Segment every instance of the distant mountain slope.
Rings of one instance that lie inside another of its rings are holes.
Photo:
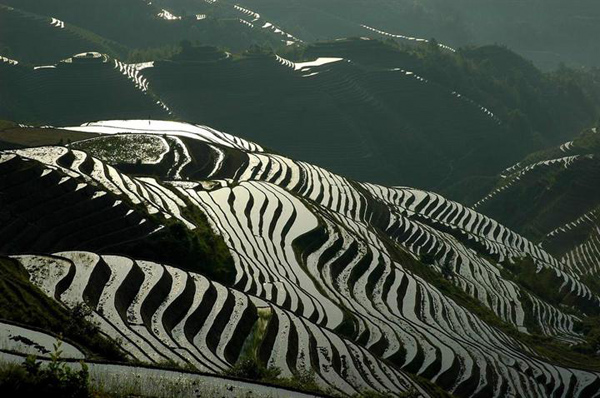
[[[43,16],[27,12],[0,4],[0,55],[18,60],[22,62],[36,65],[53,63],[62,58],[66,58],[74,54],[90,51],[95,51],[109,54],[113,56],[121,56],[126,55],[128,51],[124,46],[101,37],[89,31],[84,30],[75,26],[70,23],[51,16]]]
[[[489,218],[436,194],[409,188],[391,188],[349,180],[315,166],[274,154],[251,142],[201,126],[180,123],[139,120],[89,123],[71,130],[102,135],[73,145],[104,157],[114,155],[104,149],[118,144],[124,150],[112,162],[121,173],[94,157],[94,169],[83,167],[80,159],[92,158],[82,150],[57,147],[2,152],[3,170],[11,170],[16,161],[71,175],[128,203],[138,200],[137,215],[158,211],[158,224],[173,223],[184,231],[195,231],[203,213],[215,232],[222,237],[232,257],[233,279],[196,267],[212,280],[180,270],[194,271],[186,261],[167,254],[163,259],[170,267],[125,258],[84,253],[58,253],[62,265],[50,266],[56,278],[38,278],[37,257],[16,257],[30,270],[32,280],[69,307],[85,301],[110,336],[123,335],[123,348],[136,358],[154,352],[153,362],[163,356],[215,370],[230,367],[241,355],[237,332],[250,329],[262,313],[255,308],[270,308],[271,318],[257,353],[260,361],[280,368],[287,376],[314,369],[319,385],[347,394],[368,389],[396,392],[407,389],[413,382],[401,372],[422,376],[458,396],[599,396],[600,374],[579,367],[598,369],[596,360],[571,351],[556,341],[578,344],[585,339],[580,322],[597,313],[599,297],[573,269],[535,244]],[[111,251],[156,262],[160,251],[142,245],[114,246]],[[546,297],[527,276],[535,272],[555,294]],[[148,145],[148,157],[136,162],[139,144]],[[138,173],[159,176],[158,180],[132,176]],[[122,301],[113,292],[130,292]],[[191,355],[198,350],[211,358]],[[545,338],[556,342],[544,347]],[[53,171],[40,176],[47,180]],[[231,288],[218,285],[224,280]],[[201,314],[194,308],[207,308]]]
[[[600,178],[600,166],[598,159],[600,142],[596,127],[583,132],[573,140],[551,149],[535,153],[503,172],[495,188],[474,205],[478,210],[495,218],[541,243],[545,249],[563,259],[566,268],[588,280],[599,291],[596,279],[599,271],[597,263],[600,256],[598,245],[598,218],[600,206],[600,193],[598,189]]]
[[[265,19],[274,21],[285,30],[306,41],[329,40],[341,37],[358,36],[383,37],[383,34],[365,28],[364,24],[388,35],[395,34],[410,38],[437,39],[455,48],[473,44],[478,45],[496,43],[508,46],[545,69],[554,68],[561,63],[576,65],[598,66],[600,62],[598,43],[595,39],[599,34],[600,5],[594,0],[551,0],[543,1],[529,0],[516,2],[467,0],[446,1],[442,0],[423,0],[418,2],[407,0],[373,0],[368,2],[360,0],[241,0],[231,2],[261,15]],[[188,0],[162,0],[162,4],[173,4],[193,11],[196,2]],[[217,3],[229,2],[221,0]]]
[[[257,47],[240,54],[234,54],[208,46],[193,46],[186,42],[166,60],[150,61],[139,51],[135,57],[149,62],[125,64],[111,57],[104,57],[115,69],[60,63],[58,68],[31,69],[7,60],[1,66],[0,117],[28,124],[74,124],[111,117],[136,118],[163,118],[165,114],[213,126],[261,142],[269,147],[359,180],[416,186],[439,191],[472,177],[491,177],[529,153],[571,138],[571,134],[596,120],[600,93],[593,76],[580,72],[542,73],[525,60],[506,49],[494,46],[459,50],[455,54],[426,43],[418,47],[403,47],[396,43],[362,39],[349,39],[290,48],[281,56]]]
[[[267,30],[253,29],[240,20],[240,15],[232,9],[230,14],[204,12],[200,14],[191,14],[175,15],[151,2],[139,0],[65,0],[25,1],[3,0],[2,3],[28,13],[33,13],[60,20],[68,27],[75,25],[120,44],[128,49],[144,50],[150,48],[174,45],[182,40],[199,41],[203,43],[227,48],[233,51],[242,51],[253,45],[262,45],[285,46],[278,36]],[[31,44],[28,42],[36,39],[29,21],[19,21],[18,29],[7,31],[11,33],[10,39],[35,46],[35,42]],[[56,58],[62,56],[58,50],[50,46],[42,50],[43,54],[54,51]],[[15,44],[15,51],[25,51],[25,46]]]
[[[94,119],[108,116],[116,113],[124,116],[134,114],[155,117],[165,117],[170,114],[168,108],[148,92],[148,84],[141,76],[137,66],[125,64],[107,55],[90,54],[98,58],[85,59],[87,52],[78,57],[68,58],[56,64],[39,66],[35,67],[7,62],[0,62],[0,102],[1,106],[0,117],[32,124],[55,124],[68,123],[74,120],[83,121],[90,118]],[[70,109],[69,114],[60,114],[63,109]]]
[[[350,60],[339,59],[321,66],[290,62],[277,56],[255,55],[239,60],[228,59],[218,62],[158,62],[144,73],[155,92],[184,118],[210,124],[261,142],[272,148],[360,179],[393,183],[398,181],[428,186],[446,178],[458,178],[466,172],[466,168],[486,153],[490,141],[501,142],[502,132],[495,119],[477,106],[446,89],[411,72],[395,68],[368,69]],[[490,170],[503,161],[489,152],[485,163],[479,162],[480,167]],[[431,161],[415,167],[418,161],[429,156]]]

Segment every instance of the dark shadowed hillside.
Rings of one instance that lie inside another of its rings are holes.
[[[115,116],[123,118],[161,118],[163,114],[212,125],[229,132],[261,141],[269,147],[361,180],[417,186],[441,190],[469,178],[492,176],[530,152],[569,139],[571,134],[596,120],[598,90],[592,74],[565,69],[550,74],[541,72],[524,59],[504,48],[493,46],[448,51],[431,44],[408,48],[397,43],[362,39],[348,39],[291,48],[279,54],[256,47],[241,54],[232,54],[213,47],[195,47],[186,42],[169,59],[153,60],[138,54],[145,63],[127,64],[111,59],[102,65],[80,65],[59,63],[57,68],[37,69],[7,63],[3,65],[5,106],[0,117],[26,123],[73,124]],[[74,113],[63,112],[74,104],[81,110]]]

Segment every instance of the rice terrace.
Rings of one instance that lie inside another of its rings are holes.
[[[600,397],[600,44],[600,5],[592,0],[499,2],[467,0],[238,0],[0,0],[0,397],[298,397],[407,398]]]

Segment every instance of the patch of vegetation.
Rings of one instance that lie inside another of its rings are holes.
[[[341,311],[342,309],[343,317],[342,322],[335,328],[335,332],[341,336],[346,338],[352,340],[356,337],[358,329],[356,322],[356,318],[348,308],[344,306],[340,306]]]
[[[374,391],[366,391],[353,395],[352,398],[394,398],[392,397],[401,398],[419,398],[423,396],[417,391],[412,389],[405,392],[393,395],[391,394],[382,393]]]
[[[426,265],[431,265],[435,264],[436,259],[434,255],[428,252],[423,252],[419,257],[420,262]]]
[[[88,152],[94,156],[110,164],[126,163],[133,164],[137,162],[144,163],[159,159],[160,155],[168,149],[159,137],[148,135],[129,134],[125,135],[106,136],[74,143],[70,147]]]
[[[93,324],[86,320],[87,315],[83,308],[77,307],[72,310],[67,309],[48,297],[30,282],[26,270],[16,261],[5,258],[0,258],[0,318],[48,330],[69,339],[83,347],[94,357],[120,361],[126,360],[125,355],[114,342],[109,340],[102,335],[97,325]]]
[[[512,259],[512,263],[506,260],[502,265],[506,271],[504,275],[529,291],[551,304],[557,306],[575,307],[583,313],[597,315],[600,311],[597,307],[594,302],[581,298],[575,293],[568,292],[568,285],[561,289],[564,280],[556,275],[556,272],[550,269],[542,267],[538,268],[530,256],[518,259]]]
[[[0,120],[0,131],[3,131],[8,129],[17,128],[18,126],[18,124],[14,122],[6,120]]]
[[[229,286],[234,283],[236,274],[233,260],[223,238],[212,230],[204,213],[195,206],[190,205],[182,210],[182,215],[197,226],[193,231],[189,229],[179,221],[171,219],[167,220],[153,215],[148,216],[157,223],[164,225],[163,229],[143,239],[116,245],[107,250],[124,254],[139,259],[145,259],[166,264],[175,264],[182,269],[202,274],[214,280]],[[141,207],[137,206],[143,213],[147,211]]]
[[[268,325],[272,316],[272,310],[269,306],[265,308],[257,308],[257,312],[258,318],[245,341],[240,353],[240,358],[258,358],[259,354],[260,346],[266,335]]]
[[[256,381],[271,382],[279,377],[281,373],[280,369],[272,367],[267,367],[255,358],[251,356],[248,356],[237,361],[237,363],[232,367],[224,371],[224,374],[228,376]]]
[[[579,325],[579,331],[583,333],[586,341],[573,346],[573,350],[584,355],[593,356],[597,358],[600,357],[600,317],[596,316],[597,317],[586,317]]]
[[[287,388],[317,393],[323,393],[322,389],[316,382],[314,373],[308,372],[299,372],[288,378],[281,377],[281,369],[274,367],[267,367],[255,357],[249,357],[242,358],[232,367],[223,372],[223,375],[244,379],[271,384]]]
[[[81,370],[75,370],[65,362],[61,360],[61,343],[59,340],[54,346],[54,351],[51,355],[51,360],[46,364],[42,364],[33,356],[28,356],[22,365],[10,364],[0,365],[0,391],[7,396],[36,396],[43,391],[44,397],[53,398],[90,398],[92,395],[89,384],[89,375],[87,366],[84,362],[80,362]]]

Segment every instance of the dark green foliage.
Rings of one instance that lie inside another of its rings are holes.
[[[319,393],[323,392],[315,379],[315,375],[310,372],[299,372],[290,378],[280,378],[281,370],[275,367],[267,367],[260,361],[253,357],[240,358],[234,366],[224,372],[225,375],[229,376],[272,384],[283,387],[292,389]]]
[[[420,262],[426,265],[434,265],[436,260],[434,255],[428,252],[425,252],[420,255]]]
[[[43,396],[50,398],[86,398],[91,397],[88,369],[85,363],[80,363],[81,370],[75,370],[65,362],[61,360],[60,340],[54,346],[55,351],[51,355],[51,361],[46,364],[37,361],[34,356],[29,356],[21,366],[15,365],[5,365],[0,368],[0,389],[5,396],[36,396],[43,391]]]
[[[581,331],[585,336],[585,342],[575,345],[573,348],[574,351],[587,355],[591,355],[596,357],[600,357],[600,317],[596,316],[597,317],[587,317],[581,322],[580,327]]]
[[[281,370],[277,368],[267,368],[259,361],[252,357],[248,357],[241,359],[233,366],[225,371],[224,374],[235,377],[240,378],[257,381],[272,381],[278,378],[281,374]]]
[[[355,398],[390,398],[394,397],[401,398],[418,398],[423,396],[415,390],[411,389],[411,390],[398,394],[393,395],[389,394],[381,393],[374,391],[366,391],[356,394],[351,397]]]
[[[448,280],[449,279],[453,279],[454,277],[454,271],[450,263],[448,262],[444,262],[441,266],[441,272],[443,277]]]
[[[205,215],[195,207],[189,205],[183,212],[183,216],[194,221],[198,228],[190,230],[181,223],[176,221],[161,220],[166,226],[160,231],[140,240],[113,246],[106,251],[122,253],[138,259],[148,259],[156,262],[168,264],[175,264],[182,269],[203,274],[214,280],[230,286],[235,280],[235,268],[227,246],[221,236],[215,234],[209,226]]]
[[[351,339],[355,338],[358,331],[355,318],[353,314],[347,309],[343,309],[343,314],[344,314],[342,322],[335,328],[335,332],[340,335],[346,338]]]
[[[152,60],[161,60],[168,59],[172,57],[181,51],[180,45],[172,44],[167,44],[162,46],[156,47],[151,47],[131,50],[127,57],[127,61],[132,63],[136,63],[145,62]]]
[[[466,47],[453,54],[419,50],[414,51],[422,61],[417,70],[422,69],[423,75],[447,86],[453,89],[490,109],[506,123],[508,138],[518,140],[518,146],[515,150],[524,151],[531,150],[571,135],[593,122],[598,116],[598,104],[595,97],[590,91],[595,86],[580,84],[578,74],[587,75],[582,71],[576,72],[566,68],[550,73],[543,73],[526,60],[505,47],[497,46]]]
[[[561,289],[564,280],[556,275],[554,270],[542,267],[538,268],[531,257],[527,257],[519,259],[513,259],[512,263],[507,261],[502,264],[504,268],[509,272],[504,274],[529,291],[540,297],[545,301],[556,306],[561,305],[575,308],[585,314],[591,315],[600,313],[600,310],[593,300],[587,300],[574,293],[569,292],[567,288]]]

